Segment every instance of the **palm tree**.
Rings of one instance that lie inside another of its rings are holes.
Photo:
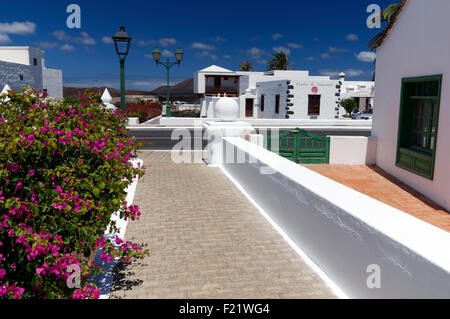
[[[239,66],[239,67],[241,71],[245,71],[248,72],[253,70],[253,63],[252,63],[247,60],[247,61],[242,62]]]
[[[381,21],[384,22],[390,22],[392,19],[397,13],[400,8],[401,4],[399,3],[394,3],[390,5],[382,12]]]
[[[289,61],[285,53],[286,52],[281,51],[280,52],[273,54],[273,59],[268,62],[267,61],[267,66],[266,71],[273,70],[288,70],[293,69],[290,67],[293,63]]]
[[[401,3],[394,3],[385,8],[381,13],[381,22],[389,22],[389,23],[395,18],[398,13],[400,8],[401,8]],[[384,38],[385,34],[387,31],[387,25],[383,30],[372,38],[369,43],[369,50],[374,51],[380,43],[380,41]],[[375,74],[376,58],[373,63],[374,63],[374,71],[372,81],[375,81],[376,72]]]
[[[400,8],[401,8],[401,4],[399,3],[394,3],[385,8],[381,13],[381,22],[390,22],[395,18],[398,13]],[[384,38],[385,34],[387,31],[387,25],[383,30],[372,38],[369,43],[369,47],[371,51],[375,50],[375,48],[379,45],[380,41]]]

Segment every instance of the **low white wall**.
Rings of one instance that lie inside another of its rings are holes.
[[[372,120],[320,120],[282,119],[243,119],[241,120],[249,123],[254,126],[290,126],[294,127],[299,126],[303,127],[314,126],[314,127],[321,126],[346,127],[362,127],[370,129],[372,128]],[[202,123],[208,121],[217,121],[221,119],[216,118],[178,118],[170,117],[172,118],[162,117],[160,123],[162,125],[194,125],[194,123]]]
[[[377,139],[374,137],[348,136],[330,136],[330,164],[351,164],[355,165],[374,164],[376,163],[376,157]]]
[[[326,274],[351,298],[450,298],[450,255],[447,250],[450,245],[450,234],[407,214],[344,186],[240,138],[229,137],[225,139],[224,147],[234,151],[234,163],[223,163],[224,168],[271,217]],[[380,288],[369,288],[367,284],[370,275],[367,268],[371,265],[379,265],[381,284]],[[245,162],[237,163],[238,158],[245,158]]]
[[[158,116],[147,121],[141,124],[160,124],[160,121],[162,117],[161,115],[159,116]]]

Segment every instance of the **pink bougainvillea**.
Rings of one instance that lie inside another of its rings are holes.
[[[97,249],[101,250],[101,260],[108,261],[116,259],[129,263],[135,257],[142,258],[149,253],[138,245],[126,242],[117,237],[111,241],[104,238],[104,233],[109,225],[113,231],[117,229],[111,218],[112,213],[119,211],[123,218],[137,220],[141,214],[138,207],[125,204],[125,190],[134,177],[143,175],[143,169],[130,166],[129,161],[135,155],[140,144],[126,130],[126,118],[121,111],[110,112],[100,106],[99,99],[84,97],[79,99],[51,100],[45,93],[27,90],[22,93],[10,91],[7,99],[0,100],[0,298],[73,298],[77,299],[98,298],[101,292],[88,280],[98,269],[91,259]],[[67,282],[73,274],[72,267],[78,268],[82,289],[70,288]]]

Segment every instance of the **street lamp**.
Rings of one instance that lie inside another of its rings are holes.
[[[112,37],[114,41],[116,52],[119,57],[120,63],[120,74],[121,96],[121,108],[124,112],[126,108],[125,93],[125,60],[127,55],[128,55],[132,39],[127,33],[124,26],[120,26],[120,30]]]
[[[175,54],[176,62],[171,62],[168,56],[166,62],[160,62],[160,59],[162,54],[158,47],[156,47],[152,53],[154,61],[155,59],[156,64],[160,64],[166,67],[167,73],[167,86],[166,107],[166,117],[171,117],[170,95],[170,88],[169,71],[172,66],[176,65],[180,65],[181,62],[183,58],[184,53],[183,52],[180,48],[177,49],[174,54]]]

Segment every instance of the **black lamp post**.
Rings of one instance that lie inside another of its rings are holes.
[[[120,30],[112,37],[114,41],[116,52],[119,57],[120,63],[120,74],[121,96],[121,108],[124,112],[126,107],[125,96],[125,60],[127,55],[128,55],[132,39],[127,33],[124,26],[120,26]]]
[[[175,65],[180,65],[184,55],[183,51],[179,48],[175,51],[176,62],[170,62],[168,56],[166,62],[160,62],[160,59],[162,54],[158,47],[156,47],[152,53],[154,61],[155,59],[156,64],[160,64],[166,67],[167,73],[167,86],[166,107],[166,117],[171,117],[170,95],[170,87],[169,72],[171,67]]]

